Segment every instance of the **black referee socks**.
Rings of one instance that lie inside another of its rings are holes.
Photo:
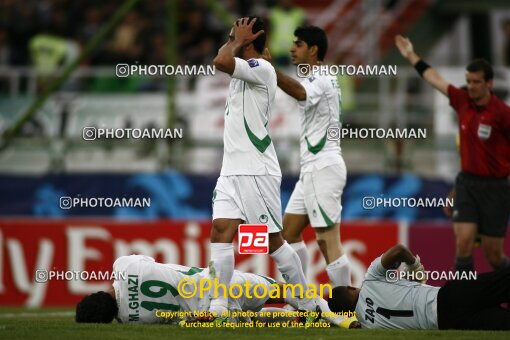
[[[455,265],[456,271],[461,272],[459,273],[465,272],[467,273],[473,271],[474,269],[473,261],[473,257],[471,256],[467,256],[469,257],[456,257],[456,261]]]

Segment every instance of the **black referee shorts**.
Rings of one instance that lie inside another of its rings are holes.
[[[510,310],[499,305],[510,302],[510,267],[493,272],[479,274],[476,280],[461,280],[449,281],[439,290],[437,299],[438,329],[459,329],[482,330],[510,330]]]
[[[510,185],[507,179],[499,179],[487,177],[482,177],[460,172],[457,177],[455,183],[455,192],[453,218],[453,222],[465,222],[476,223],[478,226],[478,233],[486,236],[501,237],[505,236],[510,214]]]

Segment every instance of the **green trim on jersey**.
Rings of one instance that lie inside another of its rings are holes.
[[[269,282],[271,284],[276,284],[278,283],[274,280],[270,278],[263,275],[258,274],[254,274],[256,275],[263,278]]]
[[[307,143],[307,147],[310,152],[315,155],[323,149],[326,143],[327,137],[327,132],[320,141],[314,146],[313,147],[306,136],[305,135],[305,139]]]
[[[185,275],[189,275],[190,276],[195,274],[198,273],[202,272],[204,269],[205,268],[191,267],[187,272],[179,270],[176,270],[179,272]]]
[[[245,128],[246,131],[250,140],[255,147],[262,153],[264,153],[267,148],[271,143],[272,142],[270,137],[268,133],[263,139],[259,139],[251,130],[249,127],[245,117],[244,110],[244,96],[246,83],[244,81],[243,83],[243,117]],[[267,126],[267,121],[266,124]]]
[[[267,210],[276,227],[281,231],[283,228],[277,221],[274,217],[266,203],[264,196],[263,196],[255,176],[253,176],[255,182],[260,195],[261,195],[262,199]]]
[[[326,213],[317,201],[318,206],[322,216],[324,219],[328,227],[331,227],[335,225],[335,222],[334,222],[328,217]]]
[[[248,125],[245,117],[244,117],[244,121],[245,129],[252,144],[262,153],[264,153],[268,146],[270,145],[272,141],[269,135],[266,135],[263,139],[259,139],[251,130]],[[244,116],[244,112],[243,111],[243,116]]]
[[[269,214],[277,228],[281,231],[283,229],[282,227],[277,221],[274,217],[269,209],[270,208],[267,208],[267,206],[266,205],[267,211],[268,210]]]

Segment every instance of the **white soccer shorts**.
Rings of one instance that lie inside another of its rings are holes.
[[[244,175],[237,175],[233,176],[219,176],[213,195],[213,220],[218,218],[235,219],[241,219],[250,224],[264,224],[268,225],[269,233],[274,233],[282,231],[282,220],[280,191],[281,177],[268,175],[264,176]]]
[[[341,202],[341,198],[346,181],[346,169],[344,163],[329,166],[313,172],[308,172],[302,173],[299,180],[296,184],[284,213],[303,215],[308,215],[312,227],[325,227],[332,226],[341,221],[341,213],[342,207]]]

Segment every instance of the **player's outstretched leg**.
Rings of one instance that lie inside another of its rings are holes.
[[[351,286],[351,273],[349,260],[346,254],[344,254],[341,244],[340,237],[340,224],[338,223],[330,227],[320,228],[315,228],[316,236],[318,244],[325,259],[327,264],[326,270],[333,287],[342,286]]]
[[[344,286],[350,286],[352,285],[351,281],[351,277],[350,262],[346,254],[343,254],[335,260],[327,265],[326,270],[331,283],[332,283],[333,287]]]
[[[234,237],[237,231],[238,225],[243,222],[242,220],[232,219],[220,219],[222,218],[213,220],[213,225],[211,233],[211,254],[210,269],[218,280],[219,286],[224,285],[227,289],[227,291],[223,293],[220,289],[218,296],[212,299],[209,311],[218,315],[222,315],[228,308],[228,288],[234,272],[234,251],[232,243]]]
[[[287,283],[301,286],[303,289],[303,297],[299,299],[298,305],[300,310],[311,311],[317,311],[318,307],[314,298],[307,298],[305,294],[307,287],[307,281],[304,275],[299,257],[290,245],[284,241],[280,233],[269,233],[269,249],[271,257],[274,259],[284,279]]]
[[[302,232],[310,223],[307,214],[301,214],[289,213],[285,212],[283,219],[283,237],[290,245],[295,251],[300,259],[304,275],[307,276],[307,268],[310,260],[308,250],[304,241],[302,237]]]

